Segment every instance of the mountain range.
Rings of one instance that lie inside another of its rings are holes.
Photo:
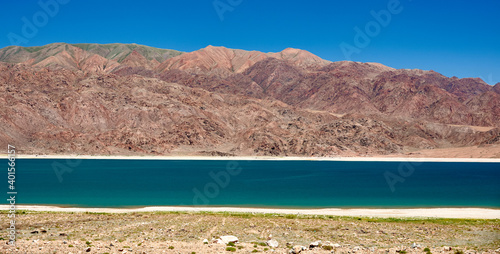
[[[277,53],[268,53],[210,46],[193,52],[183,52],[132,44],[77,44],[56,43],[38,47],[9,46],[0,50],[0,144],[17,143],[25,153],[48,154],[160,154],[310,156],[346,156],[400,154],[426,149],[498,145],[500,141],[500,82],[491,87],[479,78],[449,78],[433,71],[396,69],[377,63],[365,63],[345,61],[330,62],[304,50],[289,48]]]

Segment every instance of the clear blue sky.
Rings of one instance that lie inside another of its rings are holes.
[[[0,20],[0,47],[12,45],[9,35],[15,34],[24,37],[23,46],[38,46],[56,42],[81,43],[85,42],[102,43],[135,43],[184,51],[192,51],[211,45],[268,52],[276,52],[288,47],[305,49],[325,59],[333,61],[345,60],[346,56],[340,46],[344,42],[354,47],[355,27],[365,30],[366,25],[377,22],[370,12],[389,11],[388,3],[396,4],[397,0],[308,1],[218,0],[219,14],[214,7],[214,0],[153,1],[149,0],[134,1],[126,0],[39,0],[43,3],[59,1],[59,11],[49,14],[35,0],[20,1],[2,1]],[[358,51],[350,55],[351,60],[365,62],[377,62],[396,68],[416,68],[436,71],[448,76],[469,77],[481,77],[490,84],[500,82],[500,1],[468,1],[464,0],[446,1],[400,0],[396,13],[391,14],[391,19],[385,27],[378,23],[379,31],[373,26],[369,43],[359,44]],[[31,22],[38,17],[37,32],[23,33],[24,17]]]

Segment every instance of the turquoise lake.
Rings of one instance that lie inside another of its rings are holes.
[[[282,161],[172,160],[107,160],[89,159],[77,160],[55,159],[16,159],[16,178],[17,204],[35,204],[91,207],[193,206],[293,207],[301,208],[342,207],[392,208],[425,207],[483,207],[500,208],[500,163],[428,162],[424,163],[402,162]],[[8,190],[7,178],[5,179],[5,194]],[[7,160],[3,159],[0,163],[7,165]]]

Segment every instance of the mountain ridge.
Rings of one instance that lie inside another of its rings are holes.
[[[500,143],[500,83],[492,86],[477,78],[448,78],[436,72],[413,69],[396,69],[377,63],[363,63],[346,61],[332,62],[326,61],[306,51],[290,48],[277,53],[267,53],[210,46],[193,52],[181,53],[144,48],[139,45],[106,45],[84,44],[74,45],[60,43],[33,48],[8,47],[0,50],[0,128],[0,145],[16,141],[29,153],[51,152],[56,153],[113,154],[166,154],[179,153],[219,155],[349,156],[399,154],[421,149],[494,145]]]

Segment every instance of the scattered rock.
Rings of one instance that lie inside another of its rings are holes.
[[[225,243],[220,239],[215,239],[211,242],[217,244],[227,244]]]
[[[450,251],[453,249],[451,247],[447,246],[443,246],[443,250],[446,251]]]
[[[288,242],[287,241],[286,246],[289,247],[293,246],[293,242]]]
[[[67,236],[67,234],[65,233],[60,233],[59,236]]]
[[[47,230],[41,230],[41,233],[47,233]]]
[[[38,234],[39,232],[40,231],[35,230],[30,233],[32,234]]]
[[[220,239],[224,244],[232,243],[236,243],[238,242],[238,238],[234,236],[228,235],[226,236],[221,236]]]
[[[67,241],[63,241],[63,244],[67,244]]]
[[[91,248],[89,247],[85,249],[85,252],[90,252],[91,250]]]
[[[270,241],[269,239],[266,243],[269,247],[276,248],[280,245],[279,244],[276,240],[272,239]]]
[[[303,249],[302,247],[304,246],[297,246],[299,245],[292,247],[292,249],[290,249],[289,253],[292,254],[296,254],[300,253]]]
[[[317,247],[319,247],[321,245],[321,241],[317,241],[310,243],[309,248],[311,249]]]

